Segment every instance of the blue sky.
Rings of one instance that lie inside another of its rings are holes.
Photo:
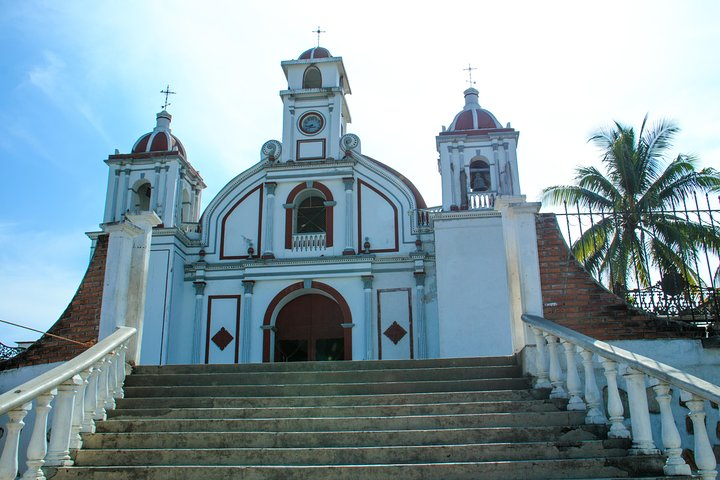
[[[177,94],[172,99],[173,131],[184,143],[190,160],[206,179],[205,206],[229,179],[259,160],[259,147],[268,139],[281,137],[281,103],[277,92],[285,87],[280,60],[293,59],[316,42],[312,31],[319,23],[325,31],[321,44],[344,59],[353,93],[348,99],[353,118],[349,130],[362,138],[363,152],[393,166],[413,180],[432,206],[440,201],[434,137],[462,107],[466,76],[462,69],[473,63],[481,105],[520,131],[519,159],[521,186],[531,200],[545,185],[569,182],[574,165],[597,163],[597,153],[586,141],[591,132],[615,119],[637,125],[644,115],[674,118],[682,128],[675,152],[698,154],[702,165],[720,167],[720,63],[718,59],[720,4],[713,1],[498,2],[468,1],[423,7],[417,2],[317,2],[268,1],[265,6],[243,2],[129,1],[96,2],[71,0],[60,2],[0,0],[0,159],[5,173],[0,202],[0,318],[45,330],[57,319],[76,289],[88,261],[89,241],[83,232],[97,230],[102,216],[108,169],[102,161],[116,149],[127,153],[138,136],[151,129],[163,99],[159,92],[168,82]],[[37,338],[35,334],[0,325],[0,342]]]

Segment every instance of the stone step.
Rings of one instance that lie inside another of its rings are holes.
[[[439,381],[351,383],[329,383],[302,385],[235,385],[213,386],[126,386],[125,391],[125,397],[157,397],[198,396],[202,397],[227,396],[296,396],[309,395],[313,396],[330,395],[387,394],[465,391],[523,389],[528,388],[528,380],[524,378],[499,378],[497,379],[486,379]]]
[[[235,397],[222,396],[204,397],[186,397],[178,396],[122,398],[117,400],[118,409],[142,409],[162,407],[169,408],[250,408],[273,407],[303,407],[385,405],[424,404],[433,404],[467,402],[528,401],[547,398],[549,390],[487,390],[482,391],[415,393],[381,394],[333,395],[314,396],[310,395],[296,396],[279,396],[269,397],[257,396]],[[168,395],[174,393],[169,390]]]
[[[369,465],[395,463],[483,462],[494,461],[563,459],[576,458],[618,457],[627,455],[628,441],[608,440],[574,442],[486,443],[422,446],[383,446],[307,448],[234,448],[212,449],[109,449],[90,450],[84,449],[78,452],[75,461],[76,466],[110,466],[114,465],[133,466],[178,465],[242,465],[246,466],[295,465]]]
[[[135,373],[127,378],[125,386],[163,386],[167,385],[180,386],[237,385],[279,385],[331,383],[410,382],[415,381],[491,379],[521,377],[523,373],[518,365],[508,366],[475,366],[444,368],[419,368],[382,370],[374,369],[360,369],[349,371],[248,372],[229,372],[177,373],[147,374]]]
[[[552,439],[562,443],[598,440],[606,437],[607,426],[591,425],[579,425],[577,426],[551,426],[518,428],[510,427],[452,428],[405,430],[374,430],[366,429],[355,431],[287,432],[223,432],[221,436],[214,432],[151,432],[83,434],[83,447],[92,449],[161,448],[281,448],[313,447],[317,448],[334,447],[424,445],[441,445],[475,443],[537,442]]]
[[[256,408],[163,408],[141,409],[119,409],[108,411],[108,418],[114,419],[149,418],[204,419],[221,418],[225,419],[238,418],[279,418],[334,417],[349,416],[364,417],[461,414],[484,413],[534,412],[559,411],[553,402],[537,400],[538,401],[445,403],[441,404],[372,405],[363,406],[282,407]]]
[[[134,373],[143,374],[224,373],[258,372],[341,371],[364,370],[379,370],[386,371],[394,369],[425,368],[473,367],[490,366],[517,365],[516,357],[512,356],[501,356],[499,357],[483,357],[407,360],[392,360],[300,362],[242,364],[207,364],[185,365],[138,366],[134,367]]]
[[[218,432],[241,431],[338,431],[371,429],[376,430],[410,430],[434,428],[457,428],[502,426],[515,427],[565,425],[577,425],[584,421],[585,412],[555,411],[557,412],[525,412],[481,414],[409,416],[385,417],[346,417],[239,419],[144,419],[130,420],[112,419],[97,423],[96,432],[119,432],[201,431]]]
[[[492,462],[458,462],[370,465],[259,466],[199,466],[193,465],[171,466],[152,466],[70,467],[48,470],[48,477],[54,480],[134,480],[138,479],[151,480],[305,480],[387,480],[400,478],[404,480],[462,480],[553,479],[627,478],[635,473],[653,476],[661,475],[663,460],[659,457],[623,457],[535,460]]]

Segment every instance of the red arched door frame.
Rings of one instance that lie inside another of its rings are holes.
[[[352,324],[352,317],[350,309],[347,303],[340,293],[332,287],[321,282],[312,281],[308,293],[312,293],[312,290],[320,290],[328,295],[337,302],[343,317],[343,324],[349,326],[343,328],[343,336],[345,360],[352,360],[352,328],[348,325]],[[296,291],[306,289],[304,282],[298,282],[287,287],[278,293],[269,304],[264,317],[263,325],[264,329],[263,336],[263,362],[271,362],[272,331],[271,330],[274,314],[278,311],[278,306],[282,300]]]

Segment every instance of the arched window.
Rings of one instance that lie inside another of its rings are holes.
[[[314,66],[310,66],[305,70],[303,80],[303,88],[322,88],[322,78],[320,70]]]
[[[326,210],[324,197],[320,196],[318,192],[313,192],[297,205],[295,223],[295,233],[326,233]]]
[[[150,204],[152,188],[149,182],[144,182],[138,185],[134,192],[134,209],[137,211],[150,211]]]
[[[473,160],[470,164],[470,189],[474,192],[482,192],[491,190],[492,185],[491,184],[490,168],[487,162],[483,160]]]
[[[284,205],[286,209],[285,238],[285,249],[299,251],[318,251],[333,246],[333,212],[335,204],[332,193],[326,186],[319,182],[304,182],[299,184],[290,192]]]

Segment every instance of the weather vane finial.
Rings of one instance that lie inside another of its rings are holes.
[[[171,94],[176,94],[176,92],[170,91],[169,84],[168,84],[165,90],[161,90],[160,94],[161,93],[165,95],[165,101],[163,107],[162,105],[163,110],[166,110],[169,105],[171,105],[172,104],[168,102],[169,96]]]
[[[321,46],[320,45],[320,37],[321,33],[326,33],[326,31],[322,31],[319,25],[317,28],[317,30],[312,30],[314,31],[312,32],[317,34],[317,47]]]
[[[471,88],[476,82],[472,80],[472,71],[477,69],[476,67],[472,67],[471,64],[468,64],[468,68],[463,69],[464,71],[468,71],[469,77],[469,78],[470,79],[466,80],[470,85]]]

